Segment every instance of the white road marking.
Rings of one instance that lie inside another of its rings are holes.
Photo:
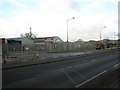
[[[68,66],[70,67],[65,67],[68,68],[72,68],[72,66]]]
[[[39,74],[35,75],[35,77],[37,77],[41,75],[42,74]]]
[[[81,77],[86,80],[87,79],[78,72],[79,71],[71,70],[76,73]]]
[[[72,66],[68,66],[68,67],[57,69],[59,70],[63,70],[68,68],[72,68]]]
[[[92,60],[92,62],[95,62],[97,60]]]
[[[63,70],[66,68],[61,68],[55,71]]]
[[[76,87],[77,88],[86,83],[93,79],[106,72],[107,70],[104,71],[91,78],[80,84],[74,87]]]
[[[67,74],[64,70],[65,75],[71,80],[74,85],[78,84]]]
[[[112,67],[117,67],[120,63],[117,64]]]

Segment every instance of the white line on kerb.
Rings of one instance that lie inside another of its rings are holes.
[[[106,70],[102,72],[91,78],[80,84],[74,87],[77,88],[86,83],[93,79],[106,72],[108,71]]]

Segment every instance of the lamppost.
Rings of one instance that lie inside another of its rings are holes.
[[[116,35],[114,31],[114,41],[116,39]]]
[[[75,17],[68,19],[67,22],[67,50],[68,48],[68,21],[73,20],[71,19],[75,19]]]
[[[100,31],[100,42],[102,38],[101,31],[100,29]],[[106,26],[103,27],[106,28]]]

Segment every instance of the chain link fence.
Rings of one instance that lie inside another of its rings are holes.
[[[63,47],[62,46],[64,45],[60,44],[45,44],[37,45],[33,44],[27,45],[18,45],[12,44],[14,45],[5,44],[2,46],[3,60],[2,62],[5,63],[17,63],[29,61],[36,60],[39,58],[39,60],[41,56],[43,56],[47,55],[51,53],[55,53],[59,50],[62,50]]]
[[[41,57],[45,56],[44,57],[49,54],[56,53],[74,52],[78,51],[76,52],[78,52],[90,50],[95,50],[96,44],[96,42],[88,42],[80,45],[78,46],[80,47],[76,47],[74,44],[74,43],[69,44],[69,49],[66,49],[66,44],[64,43],[48,44],[40,44],[36,45],[38,44],[22,45],[17,45],[13,44],[13,45],[4,44],[2,48],[3,50],[2,49],[3,55],[3,63],[17,63],[29,61],[34,61],[39,59],[40,61]]]

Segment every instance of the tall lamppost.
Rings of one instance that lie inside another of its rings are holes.
[[[114,41],[116,38],[115,39],[116,36],[115,31],[114,33]]]
[[[68,21],[73,20],[71,19],[75,19],[75,17],[68,19],[67,22],[67,50],[68,48]]]
[[[100,29],[100,31],[100,42],[102,38],[101,31]],[[106,28],[106,26],[103,27]]]

